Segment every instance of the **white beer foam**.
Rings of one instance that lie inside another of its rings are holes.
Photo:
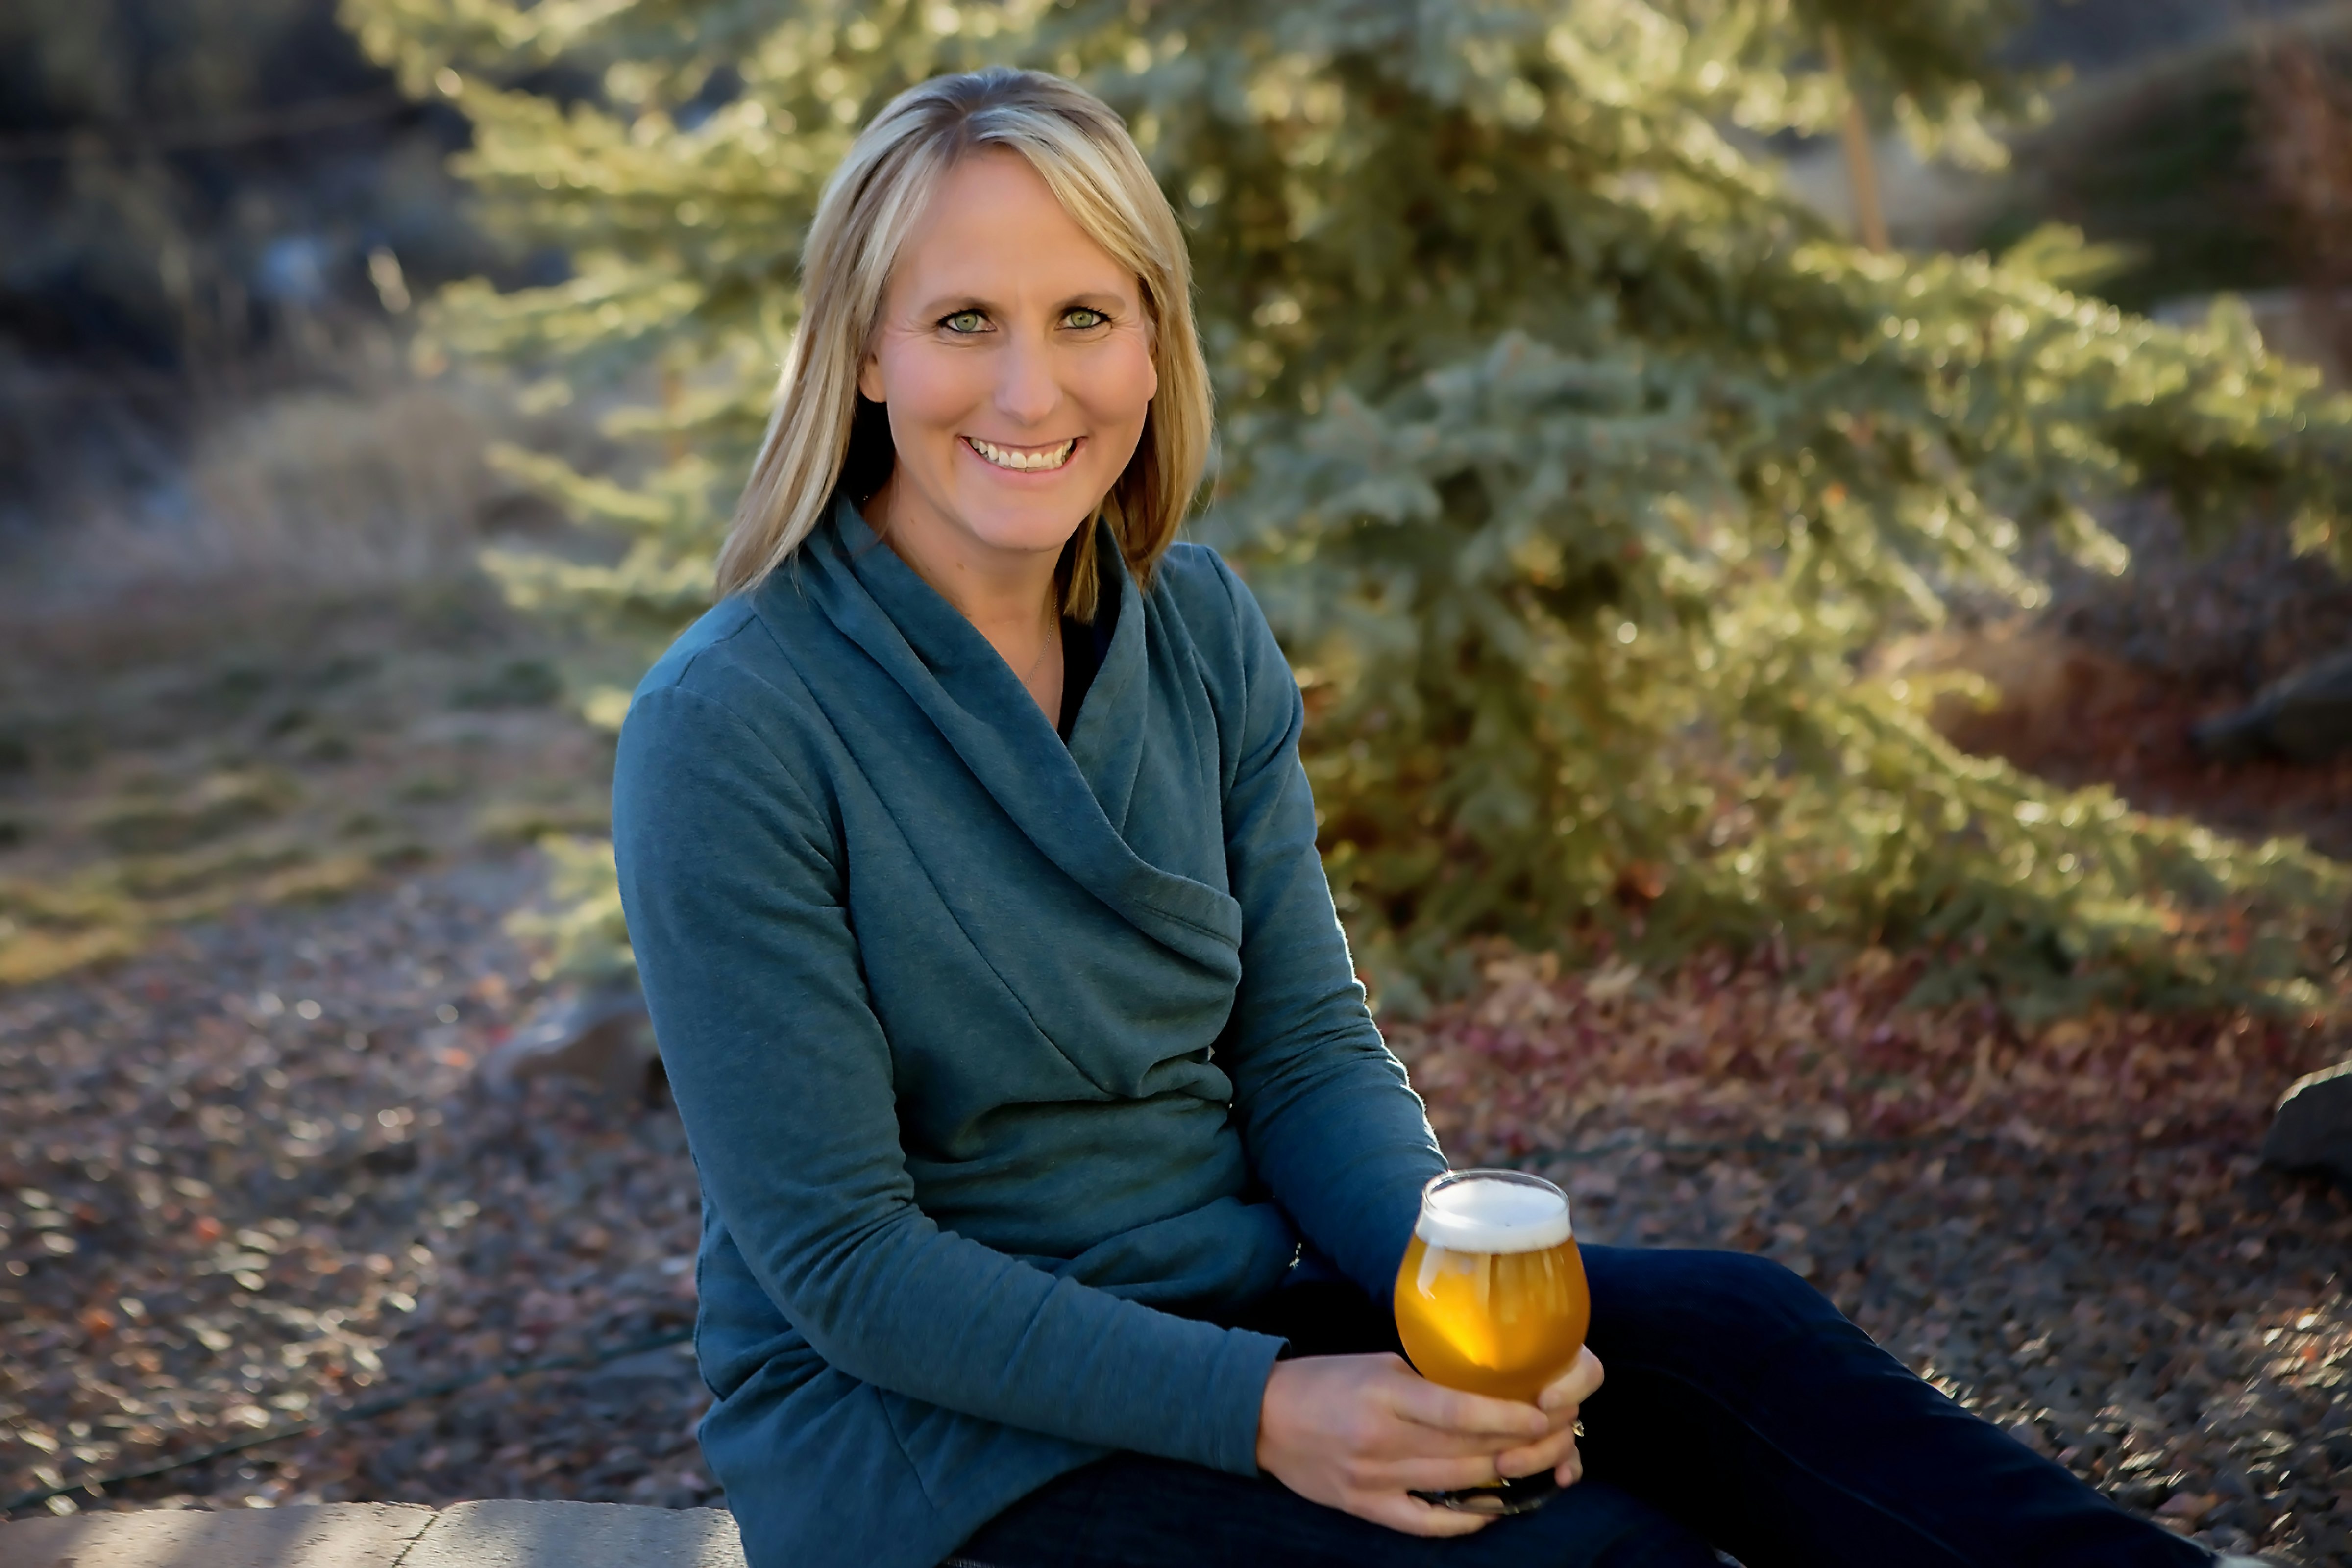
[[[1573,1235],[1567,1199],[1555,1191],[1505,1180],[1474,1178],[1447,1184],[1426,1197],[1414,1233],[1428,1246],[1460,1252],[1496,1254],[1540,1250],[1560,1245]]]

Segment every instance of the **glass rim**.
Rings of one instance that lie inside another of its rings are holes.
[[[1433,1194],[1446,1187],[1473,1180],[1505,1181],[1515,1184],[1536,1187],[1556,1194],[1566,1204],[1570,1201],[1566,1191],[1549,1180],[1527,1172],[1505,1168],[1473,1167],[1448,1170],[1426,1181],[1422,1190],[1422,1200],[1424,1206]]]
[[[1412,1233],[1427,1246],[1486,1253],[1529,1251],[1575,1241],[1573,1205],[1567,1193],[1552,1182],[1527,1172],[1498,1168],[1476,1167],[1444,1172],[1424,1183]],[[1446,1213],[1435,1205],[1440,1194],[1477,1183],[1493,1183],[1546,1194],[1559,1204],[1558,1216],[1535,1225],[1510,1221],[1498,1227]],[[1549,1234],[1556,1224],[1560,1233],[1557,1237]]]

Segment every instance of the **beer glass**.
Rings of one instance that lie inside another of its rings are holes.
[[[1589,1289],[1571,1228],[1568,1196],[1548,1181],[1511,1170],[1470,1169],[1441,1174],[1424,1187],[1419,1218],[1399,1272],[1394,1295],[1398,1332],[1412,1363],[1429,1381],[1463,1391],[1528,1403],[1576,1363],[1591,1321]],[[1480,1487],[1412,1494],[1427,1501],[1465,1511],[1498,1514],[1528,1512],[1559,1490],[1552,1473],[1548,1471]]]

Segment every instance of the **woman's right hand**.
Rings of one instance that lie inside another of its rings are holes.
[[[1396,1354],[1303,1357],[1275,1363],[1264,1394],[1256,1455],[1259,1468],[1303,1497],[1408,1533],[1425,1536],[1465,1535],[1482,1529],[1492,1518],[1433,1506],[1408,1494],[1413,1490],[1443,1490],[1493,1483],[1501,1473],[1498,1462],[1510,1454],[1511,1474],[1528,1474],[1561,1465],[1573,1449],[1574,1405],[1555,1410],[1448,1389],[1424,1380]]]

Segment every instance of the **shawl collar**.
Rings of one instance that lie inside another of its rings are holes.
[[[826,619],[911,700],[1020,831],[1055,866],[1145,935],[1211,969],[1238,972],[1241,908],[1225,891],[1146,861],[1130,847],[1125,833],[1152,703],[1147,607],[1106,524],[1095,521],[1106,599],[1116,594],[1115,630],[1066,744],[1009,667],[971,623],[887,547],[845,497],[794,555],[801,585]]]

